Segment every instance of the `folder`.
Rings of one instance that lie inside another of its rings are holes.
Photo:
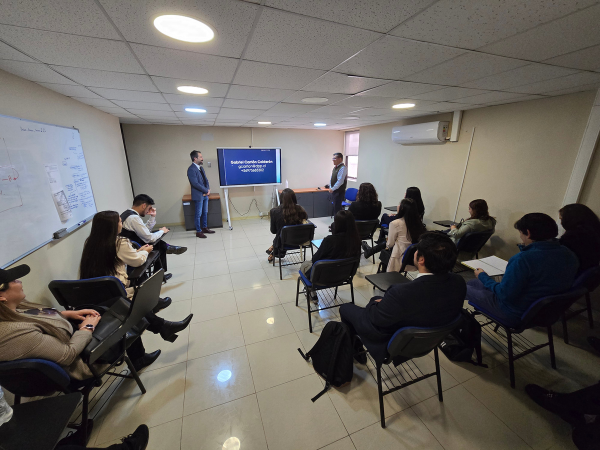
[[[460,262],[466,266],[474,270],[478,268],[482,269],[490,276],[504,275],[508,261],[502,259],[495,256],[491,256],[485,258],[473,260],[465,261]]]

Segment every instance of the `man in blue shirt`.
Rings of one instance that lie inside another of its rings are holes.
[[[572,286],[579,264],[576,255],[556,240],[558,229],[556,222],[548,215],[541,213],[531,213],[525,215],[513,225],[519,231],[522,244],[519,245],[521,251],[510,259],[501,282],[497,282],[480,268],[475,271],[477,279],[467,282],[467,300],[511,326],[516,326],[520,323],[521,317],[533,302],[546,296],[562,293]]]
[[[203,155],[198,151],[195,150],[190,153],[192,163],[188,169],[187,174],[191,187],[192,200],[195,205],[195,217],[196,237],[201,238],[207,238],[206,234],[216,233],[209,229],[207,223],[208,203],[210,192],[210,186],[203,167]]]

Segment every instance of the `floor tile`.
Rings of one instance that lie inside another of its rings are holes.
[[[224,248],[231,250],[237,248],[248,247],[252,247],[251,241],[246,237],[241,237],[237,238],[223,239]]]
[[[239,316],[235,315],[192,324],[190,325],[188,355],[188,359],[193,359],[224,351],[244,346],[244,340],[240,323]]]
[[[180,450],[182,419],[177,419],[164,424],[149,428],[149,440],[146,450]],[[103,448],[109,447],[109,446],[122,444],[121,438],[110,442],[103,443]],[[89,441],[88,446],[93,445]],[[95,422],[93,426],[98,426]],[[135,430],[131,430],[132,433]]]
[[[171,279],[166,284],[162,285],[160,297],[171,297],[172,301],[175,302],[184,300],[188,300],[192,298],[193,280],[177,282],[177,280]]]
[[[226,261],[227,259],[224,250],[220,249],[221,250],[208,251],[204,252],[204,251],[196,253],[195,256],[195,265],[203,264],[202,265],[206,264],[210,264],[221,261]]]
[[[229,274],[229,269],[228,265],[226,261],[220,261],[218,262],[214,262],[203,264],[196,264],[193,274],[193,279],[199,279],[213,277],[221,275]]]
[[[231,274],[235,273],[248,271],[260,269],[262,268],[260,261],[257,257],[250,257],[252,258],[237,259],[228,261],[229,271]]]
[[[270,285],[270,281],[263,269],[254,270],[236,273],[231,276],[232,281],[234,290],[239,290],[252,288],[261,286]]]
[[[294,329],[287,316],[282,306],[274,306],[266,308],[248,312],[239,315],[239,317],[242,327],[246,345],[284,335],[294,333]]]
[[[241,247],[237,248],[229,249],[231,248],[225,248],[225,253],[228,260],[245,259],[250,258],[257,256],[252,247]]]
[[[477,450],[484,449],[488,450],[503,449],[526,449],[531,448],[461,385],[444,392],[444,402],[439,402],[437,396],[424,401],[412,407],[414,411],[445,449],[450,450]]]
[[[314,373],[312,366],[303,359],[297,350],[303,347],[295,333],[287,335],[249,345],[246,347],[256,390],[261,391],[286,382]]]
[[[288,303],[293,302],[295,303],[297,287],[297,280],[285,280],[283,281],[278,281],[272,282],[272,286],[279,298],[281,303]],[[302,289],[302,284],[299,288]]]
[[[222,251],[224,248],[223,240],[219,239],[212,239],[211,241],[210,236],[205,239],[197,239],[196,246],[196,253],[210,252],[215,251]]]
[[[187,365],[184,410],[184,416],[198,412],[254,393],[255,391],[251,372],[245,347],[241,347],[188,361]]]
[[[277,259],[275,266],[270,265],[263,268],[271,281],[272,282],[279,282],[285,280],[291,280],[296,281],[298,277],[298,272],[300,265],[298,264],[286,266],[282,266],[281,275],[280,277],[279,265],[279,261]]]
[[[219,275],[207,278],[197,279],[193,280],[193,298],[197,297],[211,295],[231,291],[233,290],[233,286],[231,280],[230,274],[225,274],[223,275]]]
[[[268,235],[262,234],[264,235],[256,235],[248,238],[248,240],[251,246],[255,246],[256,247],[260,246],[264,246],[265,250],[270,247],[273,243],[273,235]]]
[[[279,299],[271,285],[267,285],[265,286],[260,286],[255,288],[238,290],[234,291],[238,312],[241,313],[264,308],[271,306],[280,305]]]
[[[161,353],[157,360],[151,365],[144,369],[144,373],[187,361],[188,357],[189,327],[178,333],[178,338],[172,343],[164,340],[159,334],[155,334],[148,332],[144,333],[143,338],[144,347],[148,353],[160,349]]]
[[[188,249],[195,246],[197,238],[193,237],[187,237],[185,238],[174,238],[170,240],[169,241],[169,245],[184,247],[188,248]]]
[[[295,331],[308,330],[309,328],[308,315],[307,311],[306,300],[301,297],[297,308],[294,303],[285,303],[283,306],[295,330]],[[313,331],[320,330],[324,327],[327,322],[333,320],[339,320],[339,316],[334,312],[338,309],[329,309],[311,313],[311,318]]]
[[[182,433],[181,450],[213,449],[222,449],[267,450],[266,440],[265,438],[256,395],[249,396],[194,414],[184,417]]]
[[[201,297],[196,297],[191,300],[191,311],[194,315],[192,323],[202,322],[214,319],[238,314],[237,305],[233,291],[228,292]]]
[[[304,351],[307,352],[315,345],[318,340],[320,336],[321,329],[315,330],[311,333],[309,332],[308,328],[297,332],[296,334],[300,340],[304,348]]]
[[[187,266],[193,266],[195,262],[195,258],[196,256],[194,252],[188,252],[178,255],[170,254],[172,255],[167,255],[167,264],[169,271],[174,268],[178,267]]]
[[[179,321],[184,319],[190,314],[191,306],[191,300],[181,300],[183,301],[172,302],[167,308],[160,311],[156,314],[160,317],[170,321]]]
[[[440,444],[427,428],[411,410],[407,410],[396,414],[386,420],[386,429],[382,428],[379,422],[363,429],[351,435],[351,438],[355,446],[356,450],[379,450],[383,449],[406,450],[428,450],[432,449],[443,450],[443,448]]]
[[[356,450],[356,448],[353,443],[350,437],[346,437],[326,446],[321,448],[321,450]]]
[[[262,391],[257,394],[262,419],[269,449],[276,450],[315,450],[345,437],[347,433],[328,396],[324,396],[314,403],[310,399],[324,388],[316,374],[315,374]]]
[[[194,265],[187,265],[185,266],[173,267],[172,269],[170,266],[168,272],[173,275],[170,282],[178,282],[192,280],[194,277]]]

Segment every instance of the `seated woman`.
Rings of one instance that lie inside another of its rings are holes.
[[[425,209],[422,199],[420,189],[417,187],[409,187],[406,191],[404,199],[411,199],[415,201],[420,219],[423,220]],[[394,215],[389,215],[385,213],[382,216],[380,223],[383,225],[387,225],[398,218],[398,214]],[[377,242],[378,243],[385,242],[385,235],[381,233]]]
[[[455,244],[466,234],[474,232],[495,231],[496,219],[489,215],[487,202],[482,199],[477,199],[469,202],[469,210],[470,218],[457,225],[452,225],[447,235],[452,239]]]
[[[100,320],[100,314],[92,309],[73,311],[62,311],[25,302],[25,295],[22,283],[19,279],[28,274],[31,269],[26,265],[22,265],[6,270],[0,269],[0,361],[10,361],[33,358],[49,360],[58,364],[74,379],[83,380],[93,376],[89,368],[79,356],[92,339],[92,333]],[[160,350],[146,355],[141,339],[136,339],[126,351],[137,371],[153,363],[160,354]],[[78,322],[76,330],[71,323]]]
[[[360,245],[361,241],[353,214],[349,211],[341,210],[336,213],[334,218],[333,229],[333,234],[324,238],[318,250],[313,256],[312,261],[305,261],[301,266],[300,270],[310,279],[310,272],[312,265],[321,260],[332,259],[342,259],[360,256]],[[310,293],[314,301],[317,299],[317,294],[314,291]]]
[[[279,257],[283,258],[286,254],[285,250],[279,249],[280,243],[280,236],[281,230],[284,226],[293,225],[298,225],[306,222],[308,218],[306,211],[297,203],[296,195],[292,189],[286,188],[281,192],[281,204],[276,208],[271,209],[270,214],[270,230],[275,236],[272,246],[266,251],[269,256],[267,261],[271,262],[275,257]]]
[[[354,216],[355,220],[373,220],[378,219],[381,212],[382,206],[381,202],[378,199],[378,195],[374,186],[370,183],[362,183],[359,188],[356,199],[357,200],[351,203],[348,209]]]
[[[414,200],[405,198],[403,199],[398,208],[397,218],[389,224],[389,231],[386,243],[380,243],[371,248],[366,242],[362,243],[365,258],[368,258],[386,248],[391,249],[391,255],[387,267],[387,272],[399,271],[402,264],[402,257],[406,249],[413,243],[417,243],[422,233],[426,231],[425,227],[420,218],[418,206]]]
[[[579,261],[579,273],[600,264],[600,221],[597,215],[588,207],[582,204],[569,204],[559,210],[559,216],[565,232],[558,241],[575,253]]]
[[[116,276],[125,287],[130,299],[133,295],[133,289],[129,285],[129,280],[127,276],[127,265],[138,267],[145,263],[152,246],[146,245],[137,250],[133,248],[130,240],[119,235],[122,228],[122,222],[118,213],[113,211],[98,212],[93,218],[91,232],[84,245],[80,267],[80,278],[84,279],[107,276]],[[178,322],[167,321],[152,312],[145,317],[149,324],[148,331],[160,334],[163,339],[173,343],[178,338],[177,334],[188,326],[193,316],[192,314],[183,320]],[[164,303],[170,304],[170,300]]]

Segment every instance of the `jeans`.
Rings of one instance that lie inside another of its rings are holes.
[[[466,299],[475,305],[480,306],[483,311],[489,313],[502,322],[502,323],[511,327],[517,326],[520,322],[520,317],[515,316],[504,311],[501,308],[494,293],[487,289],[479,279],[474,279],[467,282],[467,290]]]
[[[209,197],[204,195],[202,201],[194,201],[195,205],[195,223],[196,231],[200,232],[207,227],[207,221],[208,205]]]

